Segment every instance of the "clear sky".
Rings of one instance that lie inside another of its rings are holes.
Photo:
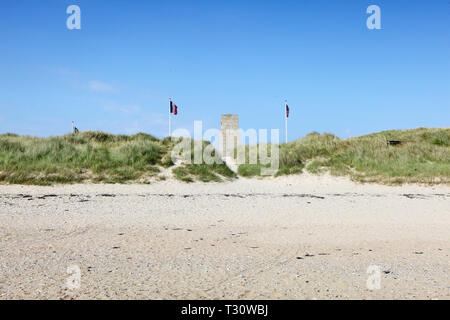
[[[388,129],[450,126],[450,5],[448,0],[365,0],[331,1],[317,0],[277,1],[213,0],[204,1],[46,0],[1,0],[0,8],[0,132],[45,136],[69,133],[73,119],[81,130],[100,130],[115,133],[147,132],[162,137],[167,135],[168,98],[172,97],[179,107],[179,114],[174,120],[173,127],[192,129],[194,120],[203,120],[205,128],[219,128],[222,113],[239,113],[241,128],[279,128],[284,141],[284,99],[290,104],[289,140],[294,140],[312,131],[331,132],[343,138]],[[81,8],[81,30],[68,30],[66,8],[74,3]],[[368,30],[366,8],[373,3],[381,8],[381,30]]]

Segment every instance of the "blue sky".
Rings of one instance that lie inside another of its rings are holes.
[[[0,131],[39,136],[59,135],[71,131],[71,121],[75,120],[80,130],[97,130],[128,134],[142,131],[162,137],[167,135],[168,97],[173,97],[181,112],[174,120],[173,127],[192,129],[194,120],[203,120],[205,128],[219,128],[221,113],[238,113],[242,129],[279,128],[284,141],[284,100],[288,99],[291,111],[289,122],[289,140],[294,140],[312,131],[331,132],[343,138],[388,129],[401,129],[419,127],[449,127],[450,120],[450,5],[448,0],[419,1],[387,0],[371,0],[328,1],[320,0],[272,1],[223,0],[219,1],[32,0],[3,0],[0,4]],[[68,30],[66,26],[66,8],[73,3],[81,7],[82,30]],[[366,27],[367,7],[373,4],[381,7],[381,30],[370,30]]]

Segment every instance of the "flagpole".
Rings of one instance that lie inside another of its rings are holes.
[[[287,106],[287,100],[285,100],[285,140],[287,144],[288,142],[288,123]]]
[[[171,103],[171,98],[169,98],[169,137],[171,137],[171,111],[170,107]]]

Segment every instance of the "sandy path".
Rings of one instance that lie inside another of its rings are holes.
[[[81,185],[46,187],[18,186],[0,186],[0,299],[23,298],[52,299],[93,298],[192,299],[245,299],[382,298],[431,298],[450,299],[450,186],[425,187],[412,185],[400,187],[355,184],[344,179],[303,175],[295,177],[260,180],[240,179],[232,183],[187,184],[167,180],[150,185]],[[66,286],[67,266],[78,265],[81,271],[81,287],[70,291]],[[377,265],[381,272],[381,288],[371,291],[367,289],[367,267]]]

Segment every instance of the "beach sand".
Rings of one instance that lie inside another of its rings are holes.
[[[65,185],[49,187],[25,186],[0,186],[0,299],[423,299],[450,299],[450,187],[409,185],[395,187],[372,184],[356,184],[344,178],[304,175],[262,179],[239,179],[233,182],[187,184],[170,180],[147,185]],[[67,267],[80,267],[80,288],[68,288],[66,283],[70,276]],[[377,277],[378,271],[380,276],[379,288],[367,287],[368,277]]]

